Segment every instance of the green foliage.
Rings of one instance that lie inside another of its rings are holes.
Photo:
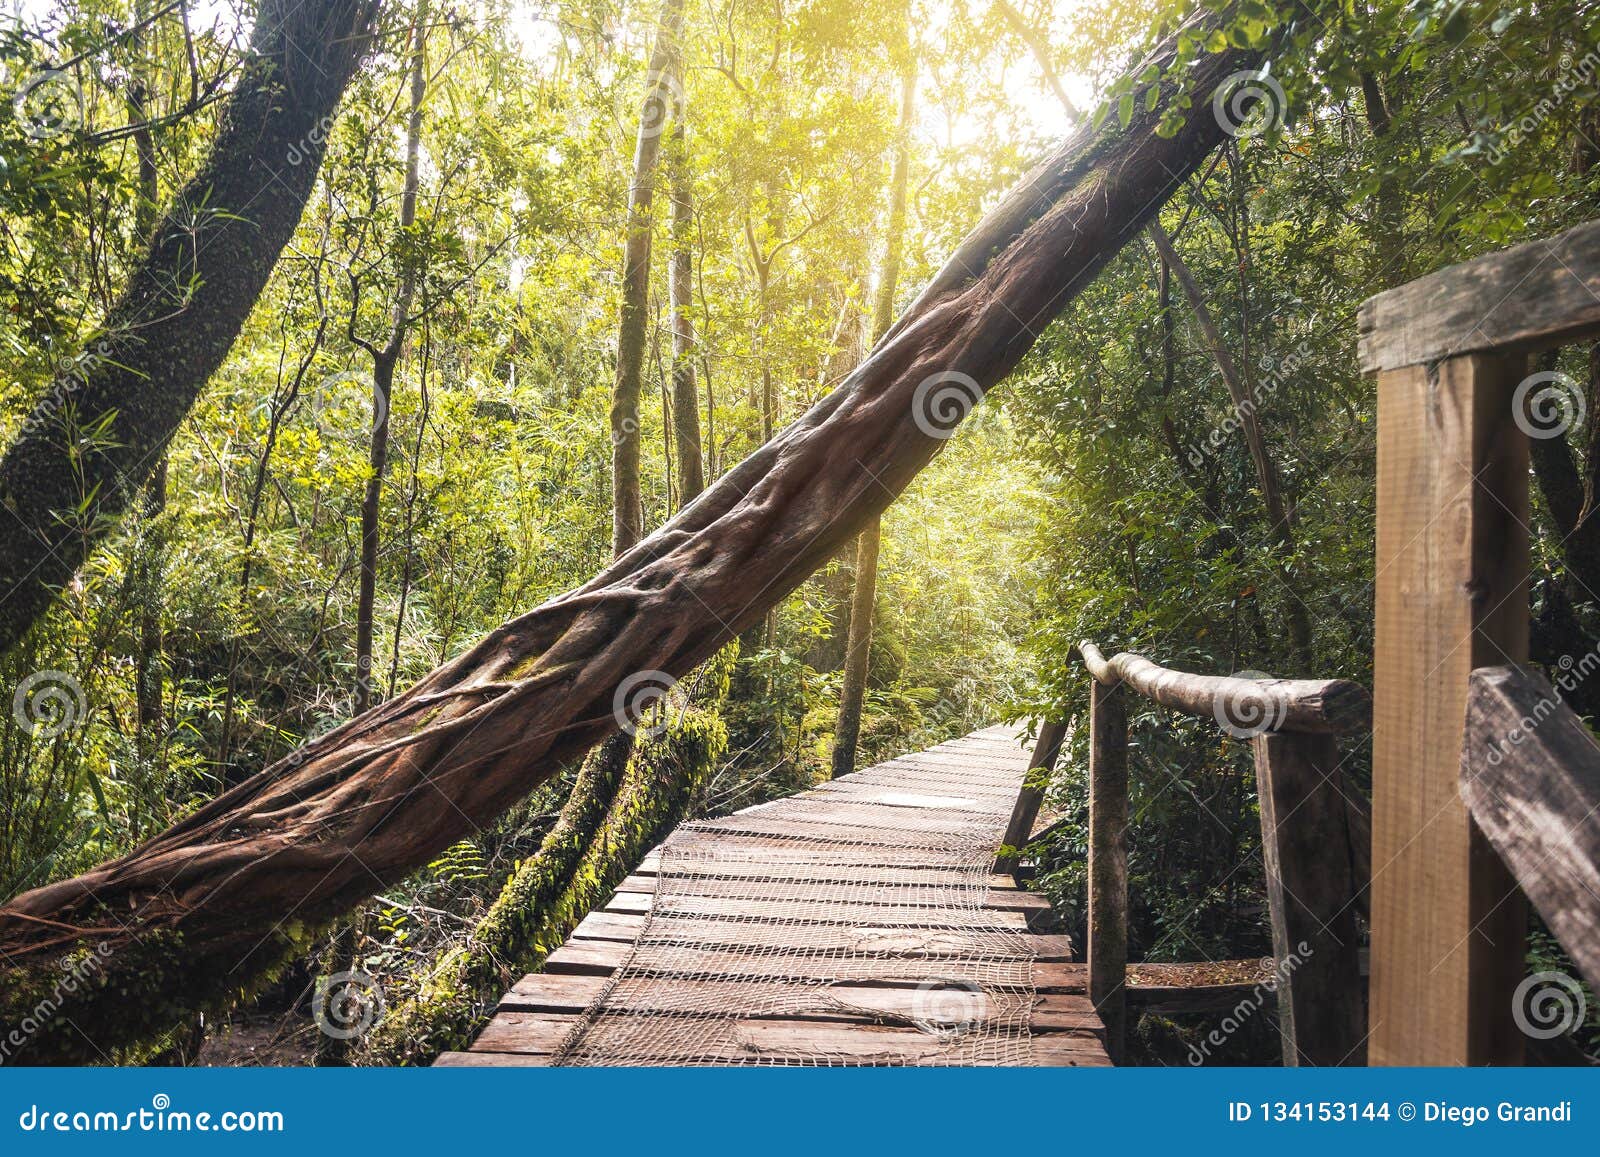
[[[1596,5],[1404,0],[1364,5],[1219,3],[1221,30],[1185,40],[1170,71],[1118,78],[1187,8],[1165,0],[1018,3],[1075,100],[1113,124],[1175,89],[1174,116],[1214,115],[1185,85],[1194,64],[1229,46],[1258,46],[1283,102],[1264,107],[1162,214],[1245,378],[1293,516],[1292,544],[1275,538],[1229,392],[1174,285],[1169,359],[1154,250],[1135,238],[886,514],[860,764],[996,722],[1051,713],[1074,719],[1042,879],[1064,912],[1083,903],[1085,682],[1068,651],[1083,636],[1194,671],[1369,676],[1374,396],[1354,367],[1355,309],[1366,296],[1437,267],[1597,214]],[[392,398],[377,591],[376,698],[396,694],[513,614],[581,584],[610,560],[610,400],[628,176],[655,8],[558,5],[544,21],[514,0],[485,0],[441,15],[430,29],[420,213],[400,223],[407,3],[390,5],[383,44],[347,94],[310,209],[232,353],[171,445],[165,502],[144,502],[77,577],[33,636],[0,663],[5,696],[38,672],[65,672],[82,694],[72,725],[51,735],[0,712],[0,889],[13,894],[119,854],[253,772],[348,719],[354,704],[355,560],[373,417],[369,342],[387,331],[403,272],[420,278]],[[707,474],[713,480],[835,387],[861,358],[880,253],[904,29],[881,9],[826,0],[796,8],[689,9],[682,162],[695,200],[692,311]],[[853,577],[848,549],[689,680],[693,704],[628,764],[617,812],[598,805],[555,861],[538,856],[579,774],[558,776],[508,816],[390,890],[352,924],[359,962],[384,977],[392,1012],[363,1057],[414,1062],[465,1038],[497,988],[537,962],[671,817],[721,813],[811,784],[827,773]],[[12,435],[57,377],[94,354],[98,326],[146,238],[129,84],[146,81],[159,201],[198,167],[241,45],[226,19],[188,41],[175,11],[132,36],[133,0],[61,0],[0,35],[0,79],[12,94],[49,63],[77,58],[41,132],[28,102],[0,102],[0,433]],[[1134,954],[1155,959],[1258,955],[1266,949],[1254,789],[1245,752],[1210,728],[1147,710],[1134,717]],[[990,5],[915,5],[910,14],[920,84],[900,297],[909,301],[974,222],[1069,124],[1029,47]],[[641,448],[646,523],[663,524],[680,505],[669,431],[665,196],[658,196]],[[200,968],[168,944],[150,957],[155,1003],[106,1009],[160,1029]],[[273,951],[352,955],[299,928]],[[1284,626],[1300,606],[1312,629],[1303,652]],[[80,454],[103,435],[66,424]],[[1548,574],[1562,565],[1548,540],[1537,555]],[[213,1009],[242,994],[204,990]],[[158,710],[139,691],[152,670]]]

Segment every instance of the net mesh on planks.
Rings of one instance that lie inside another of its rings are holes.
[[[733,816],[683,825],[662,845],[653,894],[630,952],[556,1050],[559,1065],[1027,1065],[1032,1063],[1033,941],[1016,922],[987,906],[993,858],[1028,760],[1013,728],[992,729]],[[902,1033],[892,1048],[872,1043],[879,1034],[818,1032],[831,1021],[870,1022],[916,1031],[909,1049]]]

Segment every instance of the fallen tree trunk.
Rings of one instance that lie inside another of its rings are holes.
[[[92,1030],[101,1049],[145,1035],[153,1020],[238,995],[297,949],[315,928],[492,821],[553,772],[623,726],[631,728],[664,687],[751,626],[882,512],[944,444],[966,413],[1018,363],[1045,327],[1121,248],[1224,136],[1209,106],[1212,90],[1251,61],[1251,53],[1231,51],[1203,57],[1187,69],[1196,111],[1174,136],[1155,133],[1165,99],[1146,112],[1142,100],[1122,131],[1083,129],[1034,170],[990,213],[870,355],[840,387],[592,581],[504,625],[401,695],[326,735],[235,788],[119,860],[17,897],[0,912],[0,1013],[12,1021],[40,1001],[64,952],[93,965],[91,980],[54,1006],[50,1021]],[[84,1050],[77,1030],[35,1034],[21,1054],[35,1060]],[[1157,62],[1171,60],[1171,38],[1156,53]]]
[[[143,487],[202,388],[222,363],[295,229],[316,180],[335,108],[368,42],[378,0],[261,0],[249,52],[206,165],[176,197],[88,352],[50,386],[0,460],[0,502],[9,514],[0,520],[0,652],[10,648],[30,629]]]

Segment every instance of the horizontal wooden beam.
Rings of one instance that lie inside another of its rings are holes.
[[[1520,667],[1500,666],[1475,669],[1470,680],[1466,733],[1461,756],[1461,794],[1476,823],[1591,986],[1600,989],[1600,748],[1585,725],[1544,678]]]
[[[1439,271],[1373,297],[1364,303],[1359,314],[1359,360],[1363,372],[1378,372],[1431,363],[1466,353],[1532,351],[1600,336],[1600,221],[1591,221],[1551,238],[1529,242]]]
[[[1269,731],[1294,731],[1334,734],[1356,731],[1370,725],[1371,697],[1362,686],[1345,680],[1282,680],[1198,675],[1164,668],[1137,654],[1124,652],[1107,659],[1093,642],[1083,640],[1076,649],[1093,677],[1102,684],[1126,683],[1135,693],[1191,715],[1215,718],[1220,725],[1237,734],[1257,734]]]

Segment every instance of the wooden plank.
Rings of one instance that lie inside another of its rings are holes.
[[[498,1068],[503,1067],[548,1067],[548,1057],[521,1054],[499,1054],[483,1051],[444,1052],[433,1062],[433,1066],[449,1068],[472,1067]]]
[[[1328,735],[1266,732],[1253,738],[1265,867],[1277,976],[1278,1018],[1285,1066],[1348,1066],[1365,1064],[1366,995],[1360,972],[1358,927],[1355,918],[1359,888],[1353,874],[1348,808],[1341,791],[1340,755],[1336,741]]]
[[[945,1039],[912,1027],[776,1019],[734,1021],[728,1025],[731,1040],[700,1058],[700,1063],[777,1062],[816,1063],[818,1053],[830,1054],[847,1063],[940,1064],[962,1055],[960,1034]],[[537,1014],[503,1013],[495,1015],[472,1051],[547,1056],[565,1039],[579,1018]],[[1053,1032],[1029,1042],[1040,1063],[1070,1066],[1106,1066],[1104,1050],[1091,1030]]]
[[[876,787],[869,785],[853,785],[838,782],[832,791],[818,791],[812,794],[814,799],[837,795],[856,801],[906,809],[933,809],[948,812],[975,812],[987,810],[977,797],[969,795],[939,795]]]
[[[955,938],[942,938],[934,934],[916,935],[893,929],[860,929],[856,951],[887,958],[915,961],[932,957],[947,958],[951,950],[960,946]],[[598,940],[572,940],[548,956],[544,970],[555,973],[606,974],[621,966],[629,956],[629,944]],[[748,974],[751,963],[749,955],[736,950],[720,951],[712,947],[700,953],[701,975],[733,977]],[[782,962],[797,975],[828,976],[839,964],[838,953],[796,951]],[[1035,947],[1036,961],[1047,963],[1071,963],[1071,941],[1065,936],[1035,935],[1029,938]]]
[[[505,999],[519,1001],[527,1005],[522,1011],[560,1011],[575,1003],[582,1009],[603,987],[611,973],[561,973],[542,972],[527,974],[512,987]],[[1086,997],[1086,970],[1081,964],[1037,964],[1033,966],[1033,986],[1038,994]],[[904,989],[917,987],[918,982],[910,979],[876,978],[859,982],[855,987]],[[1179,986],[1133,986],[1129,992],[1154,992]],[[702,977],[685,983],[718,983]],[[1238,985],[1210,986],[1233,989]],[[1198,985],[1192,991],[1202,990]]]
[[[608,1018],[749,1008],[699,1063],[815,1063],[819,1054],[842,1063],[991,1063],[1005,1051],[913,1025],[931,979],[940,981],[940,1013],[965,1000],[976,1018],[1018,1015],[1000,996],[958,987],[1007,975],[1026,1000],[1034,1060],[1041,1064],[1107,1064],[1100,1029],[1068,937],[1030,933],[1027,925],[1051,918],[1048,903],[999,875],[977,890],[970,873],[923,863],[931,848],[998,829],[1002,808],[1014,796],[1026,759],[1011,729],[1000,729],[994,742],[963,741],[872,769],[788,799],[761,804],[679,834],[664,882],[661,848],[653,849],[602,910],[590,913],[536,974],[514,986],[470,1053],[442,1056],[440,1065],[544,1064],[596,1001],[605,998]],[[801,1003],[773,1006],[762,1003],[790,990]]]
[[[806,839],[822,843],[864,847],[895,848],[926,848],[937,833],[866,827],[842,823],[814,823],[789,819],[764,819],[753,817],[747,820],[733,821],[705,821],[698,830],[702,832],[718,832],[733,835],[763,835]]]
[[[749,821],[712,822],[718,826],[736,827],[745,822],[770,822],[776,820],[791,820],[815,824],[943,835],[966,834],[978,827],[990,826],[990,817],[984,813],[946,813],[936,816],[905,809],[878,805],[820,800],[813,798],[800,797],[785,801]]]
[[[1461,790],[1471,815],[1591,987],[1600,990],[1600,747],[1586,726],[1542,676],[1522,668],[1501,666],[1476,670],[1472,675],[1461,764]],[[1572,678],[1591,674],[1581,669]]]
[[[1600,337],[1600,221],[1591,221],[1550,238],[1529,242],[1439,271],[1369,299],[1360,309],[1358,356],[1364,373],[1395,370],[1476,352],[1533,351]]]
[[[1090,800],[1088,867],[1088,952],[1089,994],[1105,1026],[1107,1049],[1114,1063],[1123,1057],[1125,1044],[1128,886],[1127,873],[1128,785],[1128,729],[1124,688],[1119,684],[1106,685],[1097,679],[1091,683],[1089,792]]]
[[[1372,921],[1369,1060],[1373,1064],[1435,1065],[1517,1063],[1523,1048],[1511,1016],[1513,990],[1522,972],[1525,908],[1502,864],[1470,820],[1458,792],[1458,768],[1469,674],[1474,667],[1526,658],[1528,629],[1527,444],[1511,417],[1512,393],[1527,367],[1525,358],[1470,355],[1429,367],[1385,371],[1378,379],[1378,439]]]
[[[841,984],[816,987],[814,994],[797,992],[797,1000],[815,996],[815,1007],[751,1014],[760,1019],[789,1019],[859,1022],[875,1018],[914,1018],[925,1013],[926,991],[913,985],[889,986]],[[586,1011],[608,980],[594,976],[531,976],[516,984],[500,1003],[498,1012],[575,1015]],[[756,986],[736,981],[689,979],[650,986],[648,991],[624,992],[619,1007],[627,1008],[634,997],[648,997],[648,1009],[639,1012],[680,1013],[720,1007],[737,1008],[757,991]],[[1091,1003],[1083,993],[1040,993],[1034,1003],[1029,1026],[1036,1032],[1095,1032],[1101,1028]],[[938,1015],[957,1020],[979,1021],[993,1015],[994,1003],[985,992],[953,989],[939,993]]]
[[[1056,764],[1067,730],[1064,721],[1047,721],[1041,728],[1035,748],[1024,775],[1024,780],[1001,840],[1002,847],[1013,849],[1010,853],[1003,852],[995,859],[994,872],[1003,873],[1015,870],[1020,849],[1027,844],[1046,793],[1048,780]]]
[[[1244,1006],[1254,1007],[1260,1004],[1275,1006],[1280,994],[1275,994],[1260,983],[1230,983],[1226,984],[1185,986],[1179,985],[1155,985],[1127,986],[1125,990],[1126,1004],[1130,1013],[1167,1016],[1227,1012]]]
[[[673,914],[726,919],[793,922],[795,936],[807,936],[812,925],[844,925],[856,927],[866,923],[883,927],[991,928],[1025,930],[1030,927],[1030,917],[1038,918],[1036,913],[986,909],[966,910],[905,905],[860,903],[847,905],[823,904],[808,900],[757,900],[672,894],[664,900],[654,892],[618,892],[605,904],[606,911],[641,915],[663,905]]]
[[[759,898],[775,900],[801,900],[841,905],[872,904],[918,904],[969,907],[978,893],[964,886],[915,881],[892,881],[877,879],[835,883],[815,880],[808,877],[784,880],[767,877],[725,879],[714,875],[680,871],[675,866],[671,879],[671,890],[674,895],[692,894],[710,897],[757,898],[752,891],[759,891]],[[988,895],[978,906],[989,910],[1034,913],[1047,913],[1051,907],[1044,897],[1013,888]],[[616,892],[653,894],[657,889],[658,877],[641,873],[627,877],[618,885]]]
[[[782,880],[815,883],[856,883],[966,887],[971,875],[963,870],[929,865],[919,867],[839,864],[758,863],[702,858],[674,857],[672,871],[678,877],[703,877],[731,880],[745,879]],[[1001,893],[1030,896],[1010,875],[992,874],[983,880],[991,896]],[[660,856],[652,854],[642,860],[634,872],[634,877],[653,877],[660,872]]]
[[[1011,779],[1001,783],[973,782],[952,783],[947,777],[904,771],[892,771],[880,773],[875,768],[810,790],[820,795],[829,797],[839,794],[877,789],[956,794],[988,803],[997,798],[1011,799],[1018,788],[1018,779]]]

